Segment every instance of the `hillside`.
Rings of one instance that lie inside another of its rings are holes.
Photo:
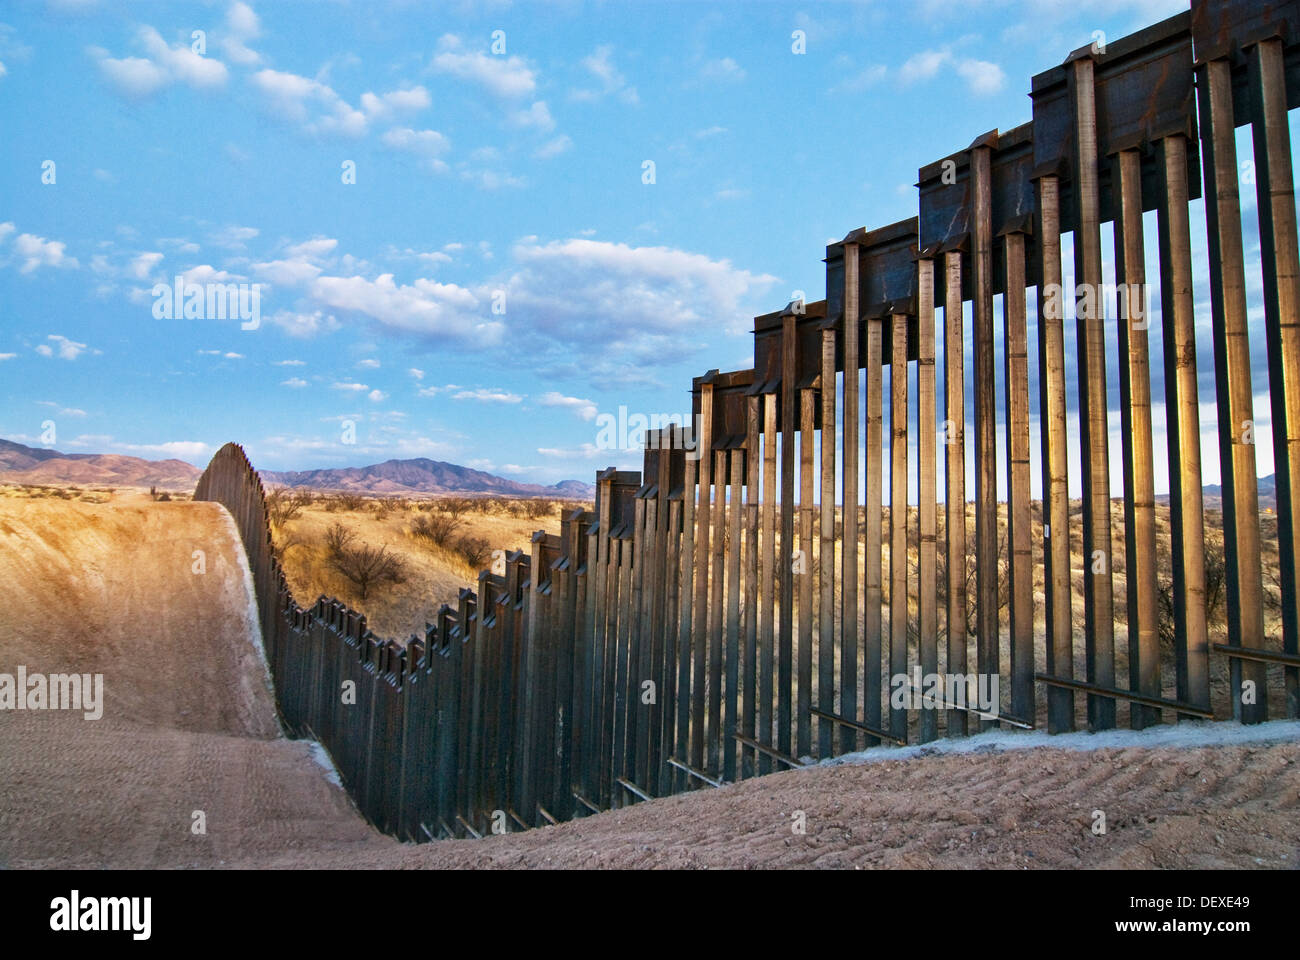
[[[116,486],[159,487],[178,490],[192,490],[202,472],[189,463],[175,459],[153,461],[133,456],[114,454],[68,454],[52,449],[33,448],[7,440],[0,440],[0,480],[18,483],[40,485],[78,484]]]
[[[594,498],[594,486],[569,479],[550,486],[519,482],[455,464],[423,458],[390,460],[370,466],[285,472],[261,471],[263,481],[273,486],[378,494],[467,494],[529,497],[544,496],[589,499]]]
[[[383,495],[447,495],[537,497],[589,500],[594,499],[594,485],[570,479],[550,486],[520,482],[451,463],[421,458],[397,460],[360,467],[332,468],[282,472],[264,471],[260,474],[267,486]],[[52,449],[31,447],[0,438],[0,481],[38,485],[82,484],[87,485],[157,487],[173,490],[192,490],[203,470],[177,459],[155,461],[119,454],[71,454]]]

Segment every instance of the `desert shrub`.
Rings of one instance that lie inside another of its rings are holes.
[[[470,510],[473,505],[473,501],[466,497],[444,497],[437,500],[437,508],[440,513],[453,518],[458,518]]]
[[[522,501],[526,516],[530,519],[541,519],[553,515],[556,509],[556,505],[554,501],[543,498],[537,498]]]
[[[330,566],[352,584],[357,590],[362,601],[366,600],[370,591],[375,588],[406,582],[405,565],[400,557],[390,552],[385,546],[354,545],[348,544],[330,557]]]
[[[445,514],[435,514],[433,515],[419,515],[413,518],[411,525],[411,533],[414,537],[441,546],[447,545],[450,541],[453,534],[463,523],[458,518]]]
[[[491,547],[486,539],[466,536],[461,538],[457,544],[457,549],[470,567],[476,570],[485,567],[491,556]]]
[[[348,511],[355,511],[363,509],[366,503],[366,499],[362,494],[344,492],[335,494],[333,497],[338,509]]]
[[[159,502],[170,502],[172,499],[171,495],[167,492],[163,492],[158,494],[155,499]]]
[[[305,506],[309,504],[311,499],[310,494],[295,493],[283,488],[278,488],[271,491],[266,497],[268,516],[273,525],[280,526],[298,517]]]
[[[328,556],[332,559],[340,555],[350,547],[357,537],[355,533],[336,521],[326,531],[324,540]]]

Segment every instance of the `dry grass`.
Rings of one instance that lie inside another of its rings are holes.
[[[272,535],[292,591],[299,602],[308,605],[321,595],[336,596],[366,615],[370,628],[381,637],[402,638],[421,633],[443,603],[455,604],[460,588],[476,588],[479,571],[492,562],[493,551],[528,550],[533,532],[559,533],[561,515],[591,505],[568,501],[536,501],[495,498],[370,498],[352,494],[274,495]],[[402,564],[405,581],[370,587],[364,600],[357,586],[340,574],[332,560],[327,534],[335,523],[354,536],[353,545],[385,550]]]

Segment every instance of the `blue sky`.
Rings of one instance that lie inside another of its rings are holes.
[[[59,450],[181,457],[201,466],[223,441],[242,441],[256,465],[276,470],[363,464],[393,457],[432,456],[527,480],[587,479],[608,464],[636,467],[639,453],[595,449],[599,412],[687,412],[690,378],[710,368],[736,369],[752,363],[751,317],[782,307],[796,290],[824,296],[824,244],[858,226],[876,227],[915,214],[917,167],[964,147],[978,134],[1030,120],[1029,80],[1102,32],[1113,39],[1183,9],[1179,0],[796,3],[96,3],[10,3],[0,15],[0,86],[6,147],[0,159],[0,435],[39,445],[44,421],[55,421]],[[237,320],[155,318],[151,289],[175,278],[261,284],[261,326],[244,331]],[[356,423],[356,443],[341,442],[344,420]],[[794,30],[806,35],[806,54],[792,52]],[[504,31],[504,52],[493,52],[493,31]],[[1208,332],[1201,367],[1212,370]]]

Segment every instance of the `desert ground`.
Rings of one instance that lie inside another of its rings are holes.
[[[11,591],[8,628],[0,637],[0,671],[102,672],[106,710],[97,722],[63,710],[0,712],[0,867],[338,867],[342,868],[625,867],[863,867],[1241,867],[1294,869],[1300,862],[1300,723],[1277,723],[1243,732],[1251,742],[1211,747],[1165,743],[1140,747],[1112,736],[1079,734],[1050,745],[1012,750],[1002,735],[967,740],[958,754],[923,748],[889,751],[641,804],[562,825],[487,839],[402,845],[365,824],[310,743],[285,739],[279,732],[255,626],[242,550],[225,510],[214,503],[154,502],[146,493],[110,498],[0,498],[0,576]],[[1092,833],[1096,809],[1107,815],[1107,833]],[[205,573],[194,573],[194,551],[205,551]],[[206,833],[194,833],[195,811],[202,811]],[[807,828],[801,835],[791,825],[800,810]]]

